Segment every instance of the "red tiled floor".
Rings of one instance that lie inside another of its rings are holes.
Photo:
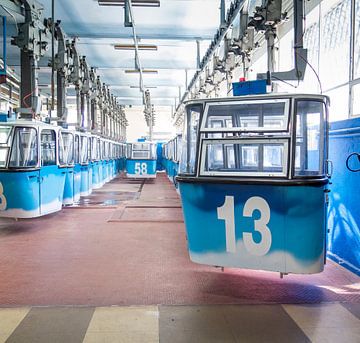
[[[324,273],[310,276],[290,275],[281,280],[277,273],[230,269],[221,270],[206,266],[197,265],[189,261],[186,246],[186,238],[183,223],[145,222],[140,223],[122,222],[108,222],[116,210],[104,207],[100,209],[96,208],[68,209],[56,214],[42,218],[17,222],[7,221],[0,221],[0,306],[46,305],[90,305],[185,304],[274,303],[293,303],[339,301],[360,302],[359,278],[329,261]],[[145,184],[138,204],[160,203],[167,199],[170,203],[176,203],[178,196],[165,175],[161,174],[155,182]],[[115,183],[127,183],[122,180],[116,180]]]

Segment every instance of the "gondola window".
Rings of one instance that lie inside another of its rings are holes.
[[[42,166],[45,166],[56,165],[56,134],[54,130],[42,130],[41,133],[41,162]]]
[[[9,165],[10,168],[29,168],[36,167],[38,163],[38,151],[37,132],[35,128],[16,127],[15,130],[12,143],[11,154]]]

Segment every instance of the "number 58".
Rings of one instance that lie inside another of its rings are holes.
[[[139,175],[143,175],[147,174],[147,164],[145,162],[141,163],[140,162],[136,162],[135,165],[135,174]]]

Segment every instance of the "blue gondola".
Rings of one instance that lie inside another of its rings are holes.
[[[186,146],[182,151],[180,173],[177,178],[180,189],[191,260],[197,263],[226,267],[234,267],[293,273],[308,274],[321,272],[324,268],[326,231],[326,198],[328,179],[326,168],[328,140],[327,97],[318,95],[289,94],[285,95],[267,94],[269,95],[236,97],[232,98],[195,100],[186,104],[186,122],[183,138]]]
[[[157,162],[156,147],[156,143],[150,142],[139,142],[135,143],[128,143],[127,146],[126,172],[126,176],[129,178],[156,178],[156,166]]]
[[[37,217],[58,211],[62,208],[63,196],[66,172],[59,164],[59,151],[57,143],[59,135],[60,128],[40,122],[20,120],[12,123],[0,123],[0,149],[1,153],[0,170],[0,217],[30,218]]]
[[[170,180],[174,183],[175,187],[177,187],[176,175],[177,177],[179,170],[179,164],[181,153],[181,147],[182,141],[181,139],[182,135],[177,135],[174,139],[169,142],[169,146],[170,150],[169,154],[168,171],[168,175]]]
[[[180,158],[181,157],[182,141],[182,135],[179,133],[176,137],[166,143],[163,144],[162,151],[162,159],[163,167],[169,179],[175,186],[177,189],[177,185],[176,176],[178,175]]]

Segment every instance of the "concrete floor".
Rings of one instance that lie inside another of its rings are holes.
[[[290,275],[280,280],[278,273],[231,269],[221,270],[191,263],[188,257],[179,196],[163,173],[154,181],[131,181],[118,178],[83,200],[78,206],[67,208],[58,213],[40,219],[16,221],[0,221],[0,327],[0,341],[21,342],[140,342],[173,342],[308,342],[360,342],[360,278],[330,261],[322,274],[308,276]]]

